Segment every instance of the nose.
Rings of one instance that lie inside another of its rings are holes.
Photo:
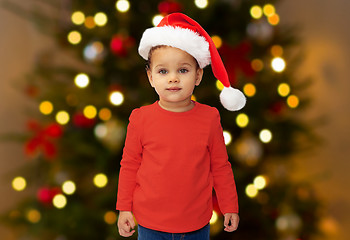
[[[172,74],[174,75],[169,76],[168,83],[178,83],[179,81],[179,79],[177,75],[176,74]]]

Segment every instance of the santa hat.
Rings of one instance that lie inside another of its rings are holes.
[[[149,51],[152,47],[160,45],[165,45],[178,48],[192,55],[197,61],[200,67],[203,68],[211,63],[213,75],[224,85],[224,88],[220,94],[220,101],[225,108],[231,111],[239,110],[245,106],[246,99],[243,93],[237,89],[231,87],[225,67],[217,50],[213,41],[206,31],[195,21],[189,17],[181,13],[173,13],[164,17],[160,23],[156,26],[145,30],[141,39],[139,47],[139,54],[146,60],[148,60]]]

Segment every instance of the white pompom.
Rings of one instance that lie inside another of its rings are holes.
[[[246,99],[243,93],[237,89],[235,89],[231,87],[224,87],[224,88],[220,94],[220,100],[222,104],[227,110],[234,111],[241,110],[239,109],[243,108],[246,102]]]

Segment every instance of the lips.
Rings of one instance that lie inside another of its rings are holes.
[[[171,91],[178,91],[182,89],[178,87],[169,87],[171,88],[167,88],[166,90]]]

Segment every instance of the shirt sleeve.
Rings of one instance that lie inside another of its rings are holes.
[[[140,109],[135,109],[131,114],[129,118],[129,124],[127,128],[127,132],[123,154],[121,162],[121,166],[119,176],[118,188],[116,209],[123,211],[132,211],[133,195],[136,185],[136,175],[141,163],[142,151],[140,124]]]
[[[220,121],[220,116],[218,111],[216,109],[216,113],[212,123],[210,145],[209,147],[210,151],[211,161],[211,170],[213,178],[213,183],[217,198],[220,209],[223,214],[228,213],[238,213],[238,198],[233,173],[230,162],[228,161],[228,157],[226,147],[224,140],[222,127]]]

